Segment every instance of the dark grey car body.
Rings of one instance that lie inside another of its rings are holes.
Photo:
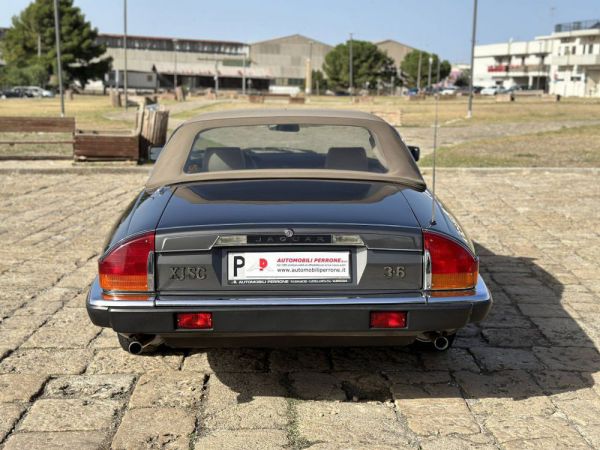
[[[146,300],[106,300],[96,278],[88,295],[87,308],[93,324],[111,328],[125,336],[156,336],[172,346],[271,345],[405,344],[437,334],[452,334],[469,323],[483,320],[491,306],[491,296],[480,275],[474,290],[435,297],[424,288],[423,228],[440,233],[474,252],[473,246],[456,220],[438,201],[435,205],[436,223],[430,224],[433,198],[428,191],[397,183],[303,178],[299,179],[247,179],[180,183],[143,191],[128,207],[111,232],[105,248],[105,254],[131,237],[150,231],[155,231],[156,248],[148,275],[154,291]],[[225,260],[228,252],[259,248],[263,251],[310,251],[316,248],[349,250],[353,268],[350,282],[343,284],[273,285],[232,285],[227,282]],[[369,313],[379,310],[400,310],[408,313],[407,327],[401,329],[370,329]],[[208,330],[178,330],[175,318],[178,312],[211,312],[214,326]],[[220,236],[245,235],[249,240],[242,246],[220,244]],[[340,235],[360,236],[361,243],[336,243],[330,237]],[[405,271],[403,278],[386,276],[385,267],[401,265]]]

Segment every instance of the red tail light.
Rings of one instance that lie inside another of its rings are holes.
[[[436,290],[461,289],[469,289],[474,287],[477,283],[478,271],[478,261],[472,253],[461,245],[448,238],[436,233],[423,231],[424,249],[429,252],[431,260],[431,289]]]
[[[407,315],[406,312],[390,311],[374,311],[370,313],[370,328],[406,328],[406,319]]]
[[[154,232],[150,232],[136,237],[120,245],[114,249],[99,262],[100,287],[107,291],[149,291],[153,289],[153,286],[148,286],[148,259],[150,252],[153,252],[155,247]]]
[[[177,328],[188,329],[212,329],[212,313],[203,312],[201,313],[181,313],[177,314]]]

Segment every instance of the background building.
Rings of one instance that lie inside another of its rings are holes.
[[[587,96],[600,97],[600,20],[589,20],[559,24],[555,26],[554,32],[549,36],[540,38],[554,43],[551,57],[550,78],[550,93],[566,96]]]
[[[241,89],[244,77],[248,86],[255,89],[267,89],[271,78],[268,71],[250,65],[248,45],[240,42],[182,39],[142,36],[127,36],[127,49],[128,87],[135,89],[147,89],[172,88],[177,77],[177,85],[183,85],[191,89],[216,88],[218,79],[218,87],[225,89]],[[107,47],[106,55],[113,57],[112,70],[107,76],[105,82],[109,86],[123,86],[124,56],[123,35],[99,34],[97,41]]]
[[[375,43],[376,46],[394,60],[394,64],[399,74],[400,72],[400,66],[407,54],[414,50],[414,48],[399,42],[391,39],[388,39],[383,41]]]
[[[250,58],[253,64],[270,74],[274,78],[273,84],[277,86],[303,86],[307,69],[307,59],[311,59],[311,66],[313,70],[322,70],[325,56],[333,47],[324,43],[295,33],[295,35],[288,36],[254,43],[250,45]]]
[[[547,90],[549,71],[549,56],[552,51],[553,41],[537,39],[532,41],[521,41],[517,42],[511,41],[504,43],[484,45],[479,45],[475,48],[474,71],[474,85],[486,87],[496,85],[503,86],[507,88],[516,85],[531,89]]]
[[[600,97],[600,20],[588,20],[558,24],[550,35],[538,37],[531,41],[502,43],[476,46],[474,66],[474,84],[483,86],[500,85],[507,87],[518,85],[534,89],[542,89],[550,93],[565,96],[579,96]]]

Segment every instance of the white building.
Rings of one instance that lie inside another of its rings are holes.
[[[515,85],[530,89],[539,89],[546,90],[549,72],[549,56],[552,51],[553,40],[537,40],[530,41],[509,41],[504,43],[475,46],[474,73],[474,85],[485,87],[497,85],[508,88]]]
[[[600,20],[591,20],[556,25],[554,33],[550,36],[538,38],[553,42],[553,50],[551,55],[550,80],[550,93],[566,96],[573,96],[600,97]]]
[[[547,36],[536,37],[533,41],[511,42],[476,46],[474,65],[474,84],[480,86],[500,85],[506,87],[518,85],[532,89],[542,89],[547,92],[564,96],[579,96],[600,97],[600,20],[589,20],[556,25],[554,32]]]

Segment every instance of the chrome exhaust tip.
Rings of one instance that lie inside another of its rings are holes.
[[[440,351],[444,351],[448,349],[450,345],[450,342],[447,337],[443,336],[437,336],[433,341],[433,345],[436,350]]]
[[[138,355],[142,353],[144,347],[143,344],[136,340],[133,340],[135,341],[130,342],[128,348],[129,353],[133,354],[134,355]]]

